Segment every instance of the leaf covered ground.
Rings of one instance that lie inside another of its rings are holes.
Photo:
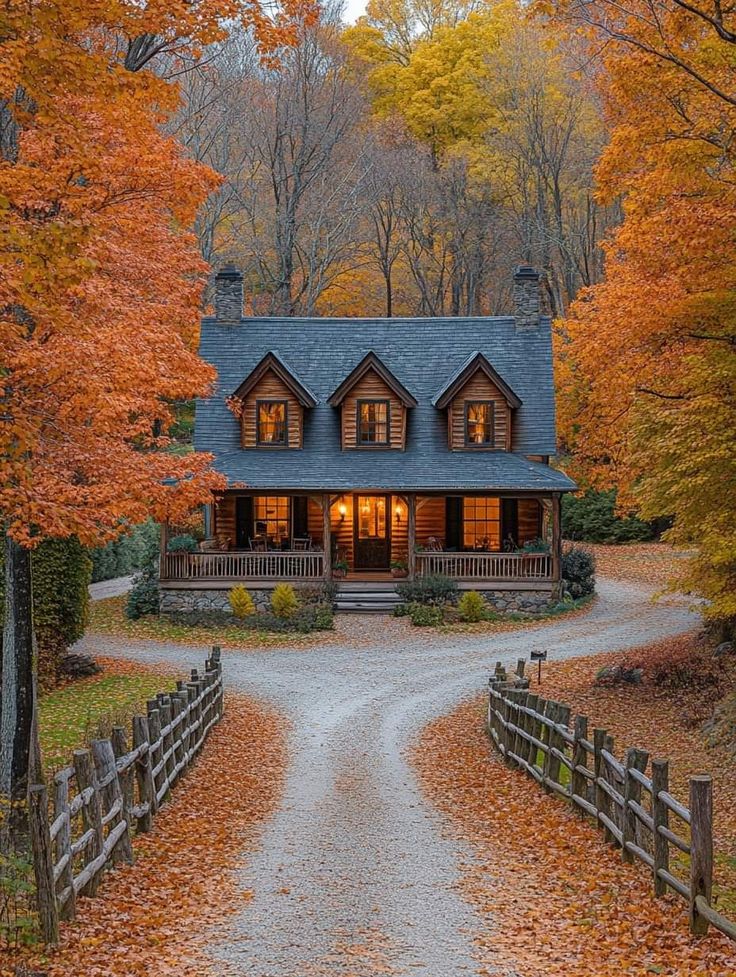
[[[599,575],[624,580],[634,580],[663,588],[681,573],[684,564],[693,553],[675,549],[666,543],[656,542],[614,545],[583,543],[574,544],[593,553],[596,560],[596,571]]]
[[[146,700],[175,686],[174,678],[159,671],[148,671],[124,661],[96,658],[97,664],[103,668],[102,673],[70,683],[41,697],[39,708],[39,731],[43,758],[46,769],[53,770],[70,762],[71,752],[101,732],[107,734],[111,725],[129,726],[130,717],[137,712],[144,712]]]
[[[547,795],[523,773],[509,770],[491,750],[484,726],[485,700],[474,700],[430,724],[422,734],[412,756],[424,790],[448,818],[448,831],[469,845],[476,857],[468,860],[463,869],[462,889],[487,921],[478,939],[479,953],[489,975],[504,965],[523,977],[546,977],[564,973],[566,977],[641,977],[657,973],[673,977],[732,977],[736,972],[736,946],[714,932],[705,939],[690,938],[685,903],[677,897],[654,900],[648,871],[643,865],[624,866],[617,850],[605,844],[601,834],[560,800]],[[709,693],[679,694],[674,689],[655,689],[647,679],[642,685],[610,688],[592,684],[599,669],[620,658],[645,664],[651,655],[653,669],[664,653],[660,644],[623,655],[605,655],[549,665],[541,687],[546,696],[560,698],[616,736],[616,753],[633,744],[670,759],[674,794],[684,799],[683,787],[690,773],[709,771],[715,776],[716,844],[719,855],[716,865],[721,907],[730,909],[736,878],[736,780],[732,753],[724,746],[709,748],[699,724],[690,719],[695,701]],[[693,646],[694,637],[678,639]]]
[[[213,971],[205,950],[215,928],[250,897],[250,893],[239,890],[235,876],[244,852],[251,850],[261,825],[274,811],[281,791],[286,761],[285,724],[274,711],[242,696],[227,694],[224,720],[213,730],[201,756],[173,792],[172,799],[156,817],[152,833],[135,838],[136,864],[116,869],[105,877],[98,898],[79,900],[77,921],[63,925],[61,946],[48,958],[30,950],[21,960],[16,958],[0,962],[0,977],[15,977],[20,962],[51,977],[140,977],[144,975],[198,977]],[[221,977],[225,972],[218,963],[213,970]]]

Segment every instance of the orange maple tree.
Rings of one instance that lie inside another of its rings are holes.
[[[190,230],[197,209],[217,183],[216,174],[187,158],[161,125],[177,103],[176,76],[198,58],[201,47],[223,36],[225,19],[237,17],[252,27],[266,52],[292,37],[291,21],[309,8],[290,1],[275,17],[253,0],[198,0],[185,4],[172,0],[133,4],[120,0],[6,0],[0,11],[0,359],[0,507],[6,539],[6,569],[0,794],[23,780],[27,764],[27,733],[32,709],[29,548],[42,538],[75,535],[94,546],[118,535],[125,521],[182,516],[217,484],[205,455],[178,457],[166,451],[172,401],[205,394],[215,375],[193,350],[205,270]]]
[[[620,502],[636,504],[643,518],[672,517],[668,540],[700,552],[680,577],[680,586],[709,598],[705,613],[726,628],[736,623],[736,495],[726,488],[736,484],[736,327],[734,222],[736,215],[733,130],[736,123],[736,98],[733,94],[733,62],[736,49],[736,20],[732,9],[670,0],[643,0],[542,3],[545,13],[553,9],[591,37],[591,50],[598,54],[597,77],[612,135],[596,171],[601,199],[623,199],[624,221],[606,245],[606,280],[580,294],[560,330],[558,348],[564,436],[585,476],[602,485],[618,485]]]

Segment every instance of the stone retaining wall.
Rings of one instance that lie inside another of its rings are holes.
[[[534,614],[542,612],[556,602],[551,591],[545,591],[479,590],[483,597],[500,613],[523,613]]]

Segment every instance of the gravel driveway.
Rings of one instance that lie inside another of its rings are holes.
[[[366,620],[341,623],[346,642],[323,649],[223,653],[226,684],[275,703],[291,721],[292,762],[281,807],[264,832],[259,850],[250,857],[241,884],[254,894],[228,926],[225,941],[212,948],[217,970],[256,977],[317,977],[323,975],[407,974],[432,977],[495,972],[476,959],[473,932],[491,925],[463,901],[457,889],[459,862],[474,857],[443,838],[441,817],[423,801],[403,752],[421,726],[465,697],[482,691],[495,660],[513,662],[537,648],[548,648],[551,658],[564,658],[620,649],[691,629],[699,622],[684,600],[673,598],[654,605],[644,585],[599,579],[599,601],[586,615],[556,621],[542,628],[490,636],[468,635],[442,636],[421,631],[402,641],[382,642],[380,616],[370,620],[375,636],[372,647],[365,642]],[[88,650],[196,667],[202,662],[202,649],[91,637],[85,643]],[[361,641],[350,646],[350,628],[361,629]]]

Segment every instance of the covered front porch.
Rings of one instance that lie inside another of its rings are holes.
[[[552,588],[560,580],[560,493],[518,493],[514,494],[381,492],[357,489],[351,492],[257,492],[240,489],[218,494],[206,513],[206,537],[196,552],[169,552],[167,528],[163,533],[160,573],[162,587],[198,586],[227,588],[238,582],[265,589],[281,581],[305,583],[344,578],[371,587],[375,582],[442,574],[464,583],[520,585],[524,588]]]

